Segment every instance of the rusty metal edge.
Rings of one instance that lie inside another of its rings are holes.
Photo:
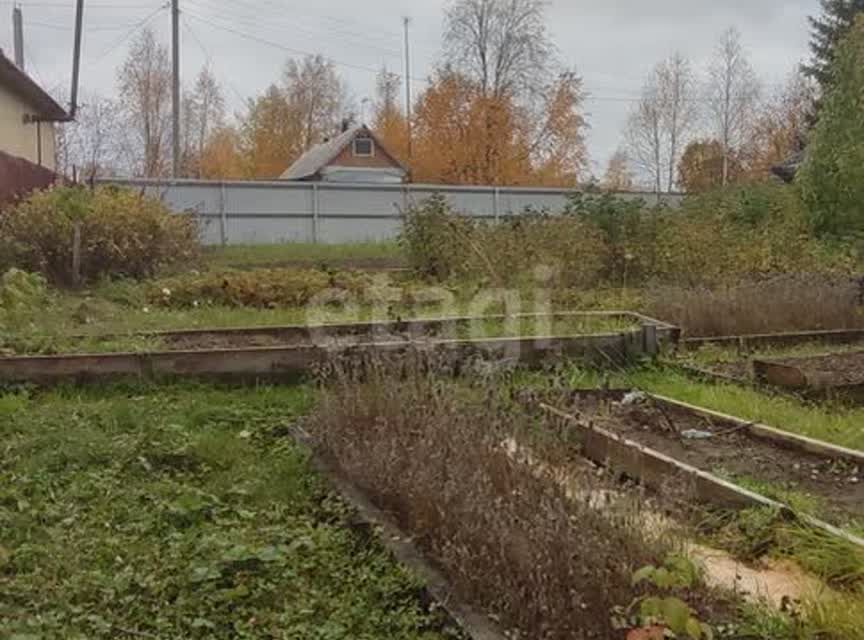
[[[744,420],[740,418],[657,394],[649,394],[650,397],[665,404],[678,407],[700,415],[725,421],[741,427],[746,427],[746,431],[755,437],[785,446],[787,448],[830,458],[841,458],[855,463],[864,466],[864,452],[844,447],[790,432],[756,422]]]
[[[352,483],[337,469],[317,454],[311,436],[300,427],[294,426],[291,430],[292,439],[308,454],[313,467],[328,484],[339,493],[343,500],[352,506],[364,523],[378,529],[378,539],[399,563],[407,567],[424,582],[425,589],[457,625],[474,640],[507,640],[507,635],[498,625],[469,605],[454,598],[454,590],[443,573],[435,567],[413,543],[411,537],[404,533],[392,517],[377,507]]]
[[[766,507],[780,510],[793,516],[803,522],[852,544],[864,548],[864,539],[807,514],[797,513],[787,505],[746,489],[653,449],[582,421],[577,417],[541,402],[540,407],[546,412],[577,427],[586,434],[583,444],[583,454],[595,463],[619,468],[645,486],[655,490],[663,490],[661,484],[650,477],[647,467],[652,464],[660,470],[659,475],[664,478],[679,473],[692,478],[699,498],[706,502],[743,508],[750,507]],[[659,395],[655,398],[663,400]]]

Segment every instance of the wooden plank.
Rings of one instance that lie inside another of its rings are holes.
[[[860,341],[864,341],[864,329],[842,329],[837,330],[794,332],[785,332],[769,334],[757,334],[734,336],[686,338],[681,340],[681,345],[686,348],[693,349],[708,345],[712,345],[733,347],[740,345],[748,349],[754,349],[766,347],[773,347],[794,346],[811,342],[822,342],[834,344],[842,344]]]
[[[268,347],[198,351],[172,351],[137,354],[65,355],[0,358],[0,382],[28,382],[39,384],[98,381],[120,377],[142,379],[167,377],[276,378],[300,375],[311,372],[317,365],[339,358],[361,356],[400,357],[416,351],[434,351],[442,354],[452,364],[460,366],[476,356],[535,365],[555,358],[576,357],[601,362],[621,363],[638,352],[641,346],[641,336],[637,333],[624,333],[566,338],[511,338],[475,341],[469,340],[436,341],[420,344],[409,342],[373,343],[327,348],[316,346]]]
[[[807,377],[800,368],[775,362],[763,360],[755,359],[752,362],[753,370],[755,379],[759,382],[767,384],[795,389],[804,389],[810,386]]]
[[[740,509],[764,507],[780,510],[796,517],[807,524],[858,546],[864,547],[864,539],[808,515],[794,512],[789,506],[743,488],[707,472],[680,461],[660,452],[585,422],[574,416],[542,402],[540,407],[551,415],[577,428],[577,436],[583,448],[584,455],[596,463],[619,470],[652,490],[663,491],[670,479],[678,479],[692,489],[697,499],[703,503]]]
[[[378,508],[336,468],[317,455],[310,434],[296,426],[291,429],[292,438],[309,454],[314,468],[341,496],[345,502],[352,506],[368,528],[377,532],[379,539],[398,562],[407,567],[423,581],[425,588],[439,606],[444,609],[455,623],[474,640],[505,640],[509,637],[498,625],[469,605],[454,597],[454,590],[444,575],[430,563],[412,542],[413,538],[401,531],[394,518]]]
[[[129,334],[77,335],[70,338],[84,340],[99,338],[107,340],[131,336],[135,337],[174,340],[208,337],[230,338],[235,337],[264,337],[298,342],[312,340],[317,337],[366,336],[371,339],[384,334],[399,333],[415,337],[422,337],[435,330],[455,329],[470,323],[493,320],[592,317],[617,318],[634,321],[634,331],[639,330],[638,325],[647,323],[657,326],[661,341],[677,340],[680,330],[676,327],[634,312],[624,311],[562,311],[548,313],[504,315],[449,317],[361,323],[335,323],[311,325],[293,325],[226,328],[211,328],[171,331],[152,331]]]
[[[864,466],[864,452],[847,448],[754,422],[750,422],[736,417],[709,409],[655,394],[646,394],[655,400],[670,406],[679,407],[699,415],[727,422],[735,426],[741,426],[752,436],[775,443],[789,449],[817,455],[831,459],[841,459],[849,461],[855,464]]]

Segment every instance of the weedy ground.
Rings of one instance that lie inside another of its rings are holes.
[[[285,425],[310,407],[310,393],[298,387],[227,390],[200,385],[163,388],[118,387],[99,390],[60,390],[33,397],[24,391],[0,394],[0,637],[57,639],[112,638],[390,638],[432,640],[450,637],[418,601],[418,583],[371,539],[346,527],[347,510],[311,472],[306,459],[284,435]]]
[[[323,244],[292,243],[265,245],[233,245],[225,247],[213,247],[205,249],[204,258],[206,264],[212,267],[243,269],[294,266],[318,266],[325,265],[338,268],[352,267],[373,268],[377,267],[396,268],[407,264],[404,253],[396,242],[373,242],[324,245]]]

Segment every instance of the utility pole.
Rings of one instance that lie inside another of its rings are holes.
[[[23,71],[25,68],[24,45],[23,20],[23,15],[21,7],[16,5],[12,9],[13,27],[14,51],[14,60],[17,67]]]
[[[83,28],[84,0],[77,0],[76,7],[73,59],[73,66],[72,85],[70,95],[70,105],[68,115],[70,121],[74,121],[77,115],[80,72],[81,52]]]
[[[172,104],[173,138],[172,157],[173,165],[172,176],[177,179],[180,175],[180,158],[181,154],[180,147],[180,115],[181,111],[180,96],[180,17],[179,0],[172,0],[172,61],[173,65],[172,82]]]
[[[412,112],[411,81],[411,64],[410,47],[409,30],[411,19],[406,16],[403,18],[405,41],[404,47],[405,49],[405,71],[404,75],[406,92],[406,118],[408,133],[408,157],[410,162],[413,154],[413,135]]]

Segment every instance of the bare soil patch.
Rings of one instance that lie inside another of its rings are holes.
[[[830,354],[820,356],[771,359],[767,362],[793,367],[801,371],[808,381],[817,382],[823,386],[839,386],[864,384],[864,351],[846,353]]]
[[[664,453],[693,466],[729,478],[745,478],[774,485],[785,490],[803,493],[816,498],[825,509],[821,516],[840,526],[864,515],[864,470],[849,462],[799,451],[753,437],[745,430],[730,422],[695,414],[683,408],[659,403],[649,398],[635,404],[623,404],[624,392],[602,392],[576,392],[570,395],[568,409],[579,413],[599,426],[638,443]],[[688,431],[712,435],[698,438],[688,437]]]

